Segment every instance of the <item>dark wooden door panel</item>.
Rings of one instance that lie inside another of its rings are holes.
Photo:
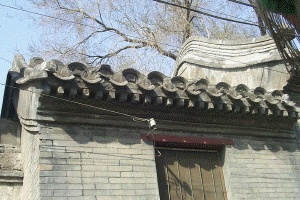
[[[156,158],[156,162],[160,196],[161,200],[225,200],[222,178],[221,168],[219,162],[218,152],[205,152],[199,151],[177,150],[173,150],[159,149],[162,155]]]
[[[170,199],[173,200],[180,200],[182,199],[181,186],[179,176],[178,163],[176,151],[166,151],[166,160],[167,174],[169,186]]]
[[[193,191],[193,198],[199,200],[204,200],[204,190],[202,182],[202,176],[200,170],[200,166],[198,158],[197,152],[192,152],[191,150],[190,155],[189,166],[190,168],[191,176]]]
[[[166,155],[165,151],[160,151],[161,155],[156,157],[157,175],[159,185],[159,189],[160,199],[163,200],[168,200],[169,198],[168,184],[167,179],[168,181],[166,174],[167,174],[166,161],[165,163]]]
[[[179,178],[181,187],[182,195],[182,199],[189,200],[193,200],[193,191],[192,193],[193,188],[191,182],[191,177],[189,163],[189,152],[185,151],[176,151],[177,153],[178,162],[179,166]]]

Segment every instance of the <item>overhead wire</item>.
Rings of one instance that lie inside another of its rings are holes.
[[[26,10],[21,8],[17,8],[12,6],[5,5],[0,3],[0,6],[5,7],[12,9],[18,10],[19,11],[26,12],[32,14],[40,15],[41,16],[55,19],[70,23],[74,24],[78,24],[84,26],[86,26],[92,28],[98,29],[99,27],[94,26],[90,25],[77,22],[71,21],[57,17],[55,17],[48,15],[43,14],[31,11]],[[160,42],[156,42],[156,43],[161,44],[172,47],[177,48],[179,47],[177,46],[176,46]],[[123,34],[127,36],[127,37],[131,37],[136,39],[140,39],[139,37],[127,34]],[[144,41],[151,42],[153,41],[146,40]]]
[[[250,20],[235,16],[227,14],[227,13],[217,11],[213,10],[212,10],[198,6],[196,7],[194,8],[197,9],[195,8],[200,9],[202,10],[200,11],[204,10],[202,11],[207,11],[211,13],[215,13],[225,16],[231,17],[242,20],[246,22],[247,22],[251,23],[256,24],[256,22]],[[158,2],[160,0],[156,1]],[[152,0],[155,1],[157,0]]]
[[[0,58],[0,59],[12,64],[12,62],[8,61],[8,60],[1,57]]]
[[[241,21],[227,18],[223,17],[222,17],[208,13],[202,11],[196,10],[198,9],[189,8],[185,6],[179,5],[178,4],[165,1],[161,0],[154,0],[152,1],[156,1],[156,2],[165,4],[181,8],[195,12],[201,14],[211,17],[219,19],[228,21],[242,24],[256,26],[260,27],[260,25],[255,23],[249,23],[245,21]]]
[[[176,6],[181,8],[186,9],[205,15],[219,19],[239,23],[265,28],[267,29],[267,27],[263,26],[262,26],[251,21],[250,22],[252,23],[245,22],[249,20],[244,19],[243,18],[244,22],[242,21],[234,20],[222,17],[221,17],[207,13],[194,9],[189,8],[187,7],[172,3],[160,0],[152,0],[160,3],[164,3],[169,5]],[[57,17],[52,16],[43,14],[36,12],[31,11],[21,8],[10,6],[3,4],[0,3],[0,6],[16,10],[45,17],[51,18],[59,20],[70,23],[76,24],[80,24],[80,25],[98,29],[97,28],[99,27],[97,27],[86,24],[81,23],[68,20]],[[227,16],[232,16],[225,13],[214,11],[208,9],[202,8],[202,9],[220,14]],[[175,48],[178,48],[178,46],[171,45],[166,43],[158,42],[156,40],[156,43],[164,45]],[[131,37],[136,39],[140,39],[141,38],[132,35],[126,34],[124,34],[128,37]],[[300,37],[299,35],[295,35],[295,37]],[[147,40],[145,41],[152,42],[148,40]]]
[[[21,90],[29,92],[43,96],[59,100],[64,101],[70,103],[72,103],[87,107],[99,110],[116,114],[131,118],[135,121],[145,121],[150,122],[150,117],[149,119],[145,118],[142,118],[132,115],[120,112],[107,109],[83,103],[71,100],[58,97],[46,94],[41,93],[39,92],[35,92],[27,89],[23,89],[13,86],[8,85],[6,84],[0,83],[0,85],[1,85],[15,89]]]
[[[209,53],[205,52],[201,52],[201,54],[204,54],[216,57],[223,58],[225,58],[217,54]],[[269,68],[265,68],[268,70],[284,74],[290,75],[290,73],[285,72],[277,70],[276,70]],[[225,59],[231,61],[236,62],[242,64],[248,65],[248,63],[247,63],[233,59],[227,58]],[[1,59],[11,64],[13,63],[1,57],[0,58]],[[299,76],[295,75],[293,76],[300,77],[300,74]],[[182,74],[181,72],[180,76]]]
[[[212,14],[197,10],[198,9],[195,9],[173,3],[161,0],[151,0],[156,2],[165,4],[170,5],[181,8],[191,11],[201,14],[211,17],[227,21],[243,24],[248,25],[256,26],[262,28],[268,29],[268,27],[252,22],[251,23],[247,22],[249,20],[244,19],[244,21],[241,21],[227,18],[218,16],[216,15],[212,15]],[[286,34],[294,36],[296,37],[300,37],[300,35],[288,33]],[[216,11],[212,11],[212,12],[216,12],[220,14],[222,13]],[[229,16],[231,16],[224,13],[221,14]],[[208,10],[207,8],[206,10]]]
[[[2,85],[13,88],[23,90],[34,93],[38,93],[42,96],[50,97],[56,99],[65,101],[71,103],[73,103],[92,108],[116,114],[121,115],[132,118],[135,121],[150,121],[150,119],[142,118],[127,114],[115,111],[86,104],[74,101],[61,98],[32,91],[18,88],[19,87],[15,87],[0,83],[0,85]],[[194,12],[209,16],[215,18],[232,22],[255,26],[262,27],[262,26],[251,21],[243,19],[244,21],[235,20],[217,16],[194,9],[185,7],[180,5],[167,2],[160,0],[152,0],[160,3],[164,3],[170,5],[175,6],[193,11]],[[64,21],[70,23],[74,23],[93,28],[97,28],[97,27],[86,24],[84,24],[67,20],[60,18],[47,15],[27,10],[6,5],[0,3],[0,7],[1,6],[21,11],[25,12],[55,19]],[[203,10],[207,10],[208,11],[213,12],[227,16],[233,17],[233,16],[215,11],[210,11],[212,10],[202,8]],[[233,0],[228,0],[230,1],[253,7],[252,5],[243,3],[244,2],[240,2]],[[164,43],[156,42],[158,43],[177,48],[179,47],[175,46]],[[280,73],[289,74],[289,73],[282,72],[275,70],[271,69],[267,69],[272,71],[276,71]],[[150,134],[154,137],[152,133],[156,128],[153,129],[146,135]],[[11,62],[5,59],[0,57],[0,59],[1,59],[7,62],[12,63]],[[243,63],[239,61],[235,60],[231,60],[231,61]],[[126,35],[134,38],[136,36],[127,35],[126,33]],[[118,155],[114,155],[119,157],[121,157]],[[113,155],[111,154],[106,154],[109,155]],[[154,146],[155,148],[155,144],[154,142]],[[250,22],[252,23],[247,23]]]
[[[1,6],[17,10],[29,13],[38,15],[55,19],[64,21],[70,23],[74,23],[78,24],[78,23],[79,22],[75,22],[60,18],[35,12],[26,10],[21,8],[17,8],[12,6],[5,5],[0,3],[0,7]],[[210,14],[183,6],[176,4],[175,4],[161,0],[152,0],[161,3],[163,3],[174,6],[186,9],[202,14],[210,16]],[[93,28],[97,28],[97,27],[86,24],[79,23],[80,25],[81,25]],[[214,17],[220,19],[227,20],[231,21],[231,19],[228,19],[212,15],[211,17]],[[156,42],[158,43],[166,45],[172,47],[179,48],[176,46],[164,43]],[[240,61],[235,60],[226,58],[228,60],[235,61],[233,62],[238,62],[243,64],[247,64]],[[248,25],[260,26],[259,24],[255,24],[253,23],[249,24]],[[244,3],[234,0],[228,0],[230,1],[240,3]],[[219,12],[215,11],[211,11],[217,13],[227,15],[224,13]],[[3,58],[0,58],[1,59],[7,62],[11,63],[11,62]],[[125,34],[128,36],[135,38],[138,38],[136,37],[131,35]],[[239,21],[234,20],[233,22],[239,23]],[[218,55],[212,54],[211,55],[216,56]],[[277,71],[277,72],[284,73],[284,72]],[[207,52],[203,52],[201,53],[205,53]],[[210,9],[205,9],[208,10]],[[262,27],[265,28],[267,27]],[[277,70],[272,70],[275,71]],[[285,73],[288,74],[290,73]],[[229,14],[228,16],[230,16]]]
[[[227,0],[229,1],[243,5],[255,8],[257,7],[251,4],[240,1],[236,0]]]
[[[21,8],[17,8],[12,6],[5,5],[0,3],[0,6],[6,7],[8,8],[17,10],[29,13],[38,15],[55,19],[64,21],[70,23],[74,23],[79,24],[77,23],[79,22],[75,22],[52,16],[39,13],[31,11],[26,10]],[[170,5],[175,6],[186,9],[203,14],[207,14],[203,12],[193,9],[188,8],[183,6],[167,2],[160,0],[152,0],[160,3],[164,3]],[[177,48],[179,47],[172,45],[164,43],[158,42],[156,43],[158,43],[172,47]],[[226,58],[228,60],[241,63],[244,64],[248,64],[246,63],[232,59]],[[97,27],[86,24],[79,23],[81,25],[90,27],[94,28],[98,28]],[[267,70],[276,71],[280,73],[288,74],[290,73],[281,72],[276,70],[270,69]],[[205,52],[201,52],[208,55],[219,56],[215,54],[209,54]],[[3,58],[0,58],[1,59],[7,62],[11,63],[11,62]],[[126,34],[126,36],[137,38],[137,37],[130,35]],[[257,24],[253,24],[251,25],[259,26],[261,26]],[[227,15],[225,13],[221,13],[219,14],[223,14]],[[219,18],[218,16],[215,17]],[[226,20],[225,17],[224,20]],[[232,1],[234,0],[229,0]],[[217,11],[212,11],[215,12]],[[208,10],[207,8],[206,10]],[[265,26],[264,28],[266,28]],[[298,35],[297,37],[299,37]]]

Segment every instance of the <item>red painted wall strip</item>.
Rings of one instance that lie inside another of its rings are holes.
[[[189,137],[172,136],[168,135],[160,135],[156,134],[150,135],[152,134],[146,135],[148,134],[142,134],[142,138],[144,141],[151,140],[149,141],[163,142],[167,142],[193,144],[215,145],[233,145],[234,143],[233,139],[225,139],[207,138]]]

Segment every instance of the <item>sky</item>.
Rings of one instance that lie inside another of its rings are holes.
[[[12,67],[12,63],[13,59],[16,54],[22,54],[27,62],[31,56],[28,48],[30,43],[34,42],[36,38],[38,38],[42,30],[38,27],[34,25],[34,21],[30,18],[30,14],[26,13],[3,6],[3,5],[17,7],[21,7],[26,10],[32,10],[32,8],[28,7],[28,3],[24,0],[0,0],[0,63],[1,67],[0,80],[0,106],[2,107],[4,88],[3,83],[4,85],[6,81],[6,77],[8,70]]]
[[[6,84],[5,83],[8,70],[12,67],[12,62],[15,55],[19,53],[23,55],[26,61],[28,61],[30,57],[29,54],[28,47],[31,41],[39,35],[39,30],[35,27],[33,27],[33,21],[28,17],[21,11],[17,11],[0,5],[0,64],[1,68],[0,77],[0,84]],[[0,0],[0,4],[4,5],[17,6],[13,1],[5,0]],[[4,86],[0,85],[0,106],[2,107],[3,96],[4,90]],[[20,4],[24,9],[26,5],[21,4],[26,4],[22,1],[18,1],[18,6]]]

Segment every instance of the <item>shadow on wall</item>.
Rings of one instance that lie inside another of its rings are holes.
[[[141,143],[141,133],[147,133],[147,130],[138,129],[122,128],[103,127],[88,125],[59,125],[53,126],[46,129],[51,131],[48,133],[44,132],[46,139],[48,134],[54,134],[58,135],[61,141],[74,141],[79,144],[87,144],[86,148],[90,144],[95,143],[98,144],[106,144],[113,143],[117,142],[124,145],[132,145]],[[238,150],[248,150],[261,151],[268,150],[266,151],[276,152],[283,151],[292,152],[296,151],[300,149],[298,142],[300,137],[300,128],[297,123],[294,128],[297,138],[285,139],[287,138],[256,137],[244,136],[208,134],[190,133],[185,133],[161,131],[155,131],[155,134],[169,134],[176,135],[197,137],[206,138],[229,138],[234,139],[234,145],[227,147],[234,148]],[[152,141],[145,141],[145,144],[152,145]],[[225,151],[222,151],[221,154],[225,154]]]
[[[148,132],[144,130],[132,129],[121,128],[101,127],[97,126],[77,125],[71,125],[67,126],[63,125],[63,126],[54,126],[49,129],[51,129],[50,133],[57,134],[62,134],[61,140],[72,140],[80,144],[87,144],[93,142],[105,144],[110,143],[117,142],[121,144],[140,144],[141,140],[141,133],[145,133]],[[149,144],[153,144],[150,141]]]
[[[242,150],[251,149],[255,151],[268,150],[272,152],[284,151],[293,152],[300,149],[298,144],[299,138],[300,128],[298,124],[295,124],[294,131],[296,138],[289,138],[291,139],[285,138],[265,137],[239,137],[239,139],[235,139],[235,143],[232,148],[235,148],[239,150]]]

